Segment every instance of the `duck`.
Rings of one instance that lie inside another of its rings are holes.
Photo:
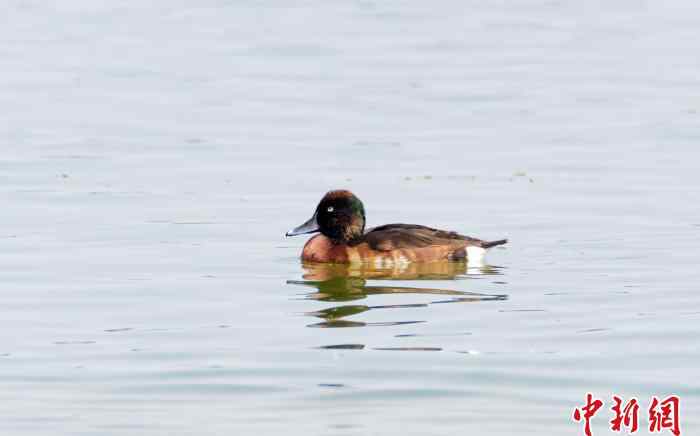
[[[453,231],[447,231],[421,225],[396,223],[383,225],[365,230],[365,209],[360,199],[347,189],[328,191],[319,202],[311,218],[299,226],[287,232],[286,237],[315,233],[319,233],[308,240],[302,249],[301,260],[305,262],[352,264],[367,264],[379,268],[390,268],[400,265],[440,261],[465,261],[471,264],[482,263],[487,249],[508,243],[507,239],[487,241],[459,234]]]

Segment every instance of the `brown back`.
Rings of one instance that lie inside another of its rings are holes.
[[[419,225],[407,224],[389,224],[370,229],[359,242],[364,242],[368,244],[371,249],[381,251],[389,251],[399,249],[408,249],[423,248],[431,246],[438,246],[458,248],[469,246],[482,246],[483,241],[459,234],[455,232],[441,230]]]

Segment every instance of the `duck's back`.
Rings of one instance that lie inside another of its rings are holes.
[[[394,261],[428,262],[443,260],[463,260],[467,258],[470,250],[474,257],[476,252],[466,248],[473,247],[480,251],[479,256],[483,256],[482,240],[462,235],[455,232],[441,230],[425,226],[412,224],[388,224],[371,229],[364,235],[363,240],[372,251],[384,256],[388,255]]]
[[[360,240],[350,245],[335,245],[323,235],[318,235],[307,242],[302,255],[303,260],[345,263],[369,263],[379,267],[383,267],[410,262],[426,262],[450,260],[480,260],[487,248],[505,243],[506,240],[488,242],[456,233],[413,224],[389,224],[373,228],[367,231]]]
[[[464,247],[468,245],[481,246],[484,241],[467,236],[461,235],[452,231],[446,231],[420,225],[410,224],[388,224],[377,227],[368,230],[363,237],[363,241],[368,243],[372,249],[383,251],[388,251],[396,249],[412,249],[436,246]]]

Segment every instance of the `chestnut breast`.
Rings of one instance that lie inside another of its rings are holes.
[[[327,237],[321,234],[319,234],[308,240],[305,245],[302,252],[302,261],[323,262],[348,263],[348,258],[345,244],[335,244]]]

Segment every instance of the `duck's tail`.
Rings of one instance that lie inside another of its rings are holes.
[[[496,246],[505,244],[509,241],[506,239],[500,239],[502,240],[490,241],[486,241],[482,242],[481,247],[485,249],[487,249]]]

